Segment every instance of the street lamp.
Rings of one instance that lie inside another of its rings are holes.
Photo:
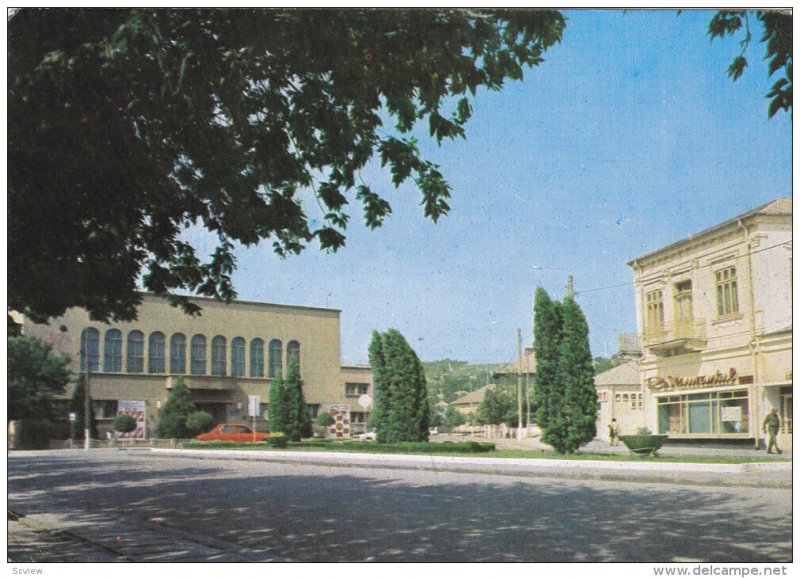
[[[90,441],[91,431],[90,421],[91,409],[90,384],[90,365],[88,343],[88,331],[83,331],[81,338],[81,345],[80,354],[84,362],[85,373],[84,394],[84,449],[89,451],[91,443]]]

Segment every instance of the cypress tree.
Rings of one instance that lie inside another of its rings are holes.
[[[562,334],[561,339],[558,378],[563,390],[563,398],[561,402],[561,408],[563,435],[560,442],[560,446],[554,445],[559,452],[566,453],[574,452],[582,445],[592,440],[596,433],[596,416],[597,410],[596,391],[593,379],[594,372],[589,344],[589,329],[584,315],[576,301],[571,297],[566,297],[562,303]]]
[[[534,349],[537,363],[535,377],[534,401],[537,408],[536,420],[542,431],[542,440],[552,446],[559,436],[560,427],[558,415],[561,393],[558,379],[561,332],[561,324],[558,303],[551,300],[546,291],[540,287],[536,291],[534,305]]]
[[[85,391],[86,385],[85,380],[85,376],[82,372],[78,377],[78,379],[70,401],[70,412],[76,413],[76,420],[72,429],[73,439],[83,439],[85,434]],[[95,439],[99,437],[97,425],[92,412],[90,413],[89,420],[90,437]],[[90,397],[90,408],[93,403]]]
[[[285,426],[284,432],[291,441],[299,441],[303,437],[311,437],[311,422],[307,406],[305,401],[298,369],[293,359],[290,359],[288,364],[286,381],[283,385],[284,392]]]
[[[386,376],[386,362],[383,350],[383,336],[378,332],[373,330],[372,339],[369,348],[369,361],[373,375],[373,388],[374,396],[372,413],[369,420],[376,431],[376,441],[386,444],[388,432],[387,414],[386,409],[392,404]]]
[[[269,397],[269,426],[270,432],[279,432],[286,433],[287,421],[287,413],[285,387],[282,375],[278,374],[273,380],[270,388]]]
[[[380,442],[427,441],[429,432],[430,412],[428,401],[427,385],[422,365],[418,357],[402,335],[396,329],[391,329],[384,333],[373,332],[373,338],[370,348],[370,363],[372,367],[375,393],[374,423],[377,430],[377,437]]]

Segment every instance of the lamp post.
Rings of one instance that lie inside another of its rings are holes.
[[[91,444],[91,427],[90,423],[91,409],[90,382],[90,365],[88,343],[88,333],[84,332],[81,338],[81,356],[84,361],[85,376],[84,391],[84,449],[89,451]]]

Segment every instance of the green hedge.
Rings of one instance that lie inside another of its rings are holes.
[[[487,453],[495,450],[495,444],[470,441],[466,442],[404,442],[392,444],[379,444],[374,442],[360,441],[308,440],[288,443],[289,449],[296,448],[313,448],[325,450],[366,451],[372,453],[424,454],[473,453]],[[183,447],[189,449],[262,449],[268,448],[269,437],[263,442],[243,443],[224,441],[218,441],[204,442],[192,441],[184,443]],[[281,443],[272,447],[287,447]]]

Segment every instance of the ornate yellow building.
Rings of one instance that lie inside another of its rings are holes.
[[[700,439],[747,439],[757,443],[762,436],[762,421],[772,408],[777,408],[782,421],[781,443],[790,448],[792,425],[792,200],[782,198],[627,263],[635,272],[637,322],[643,351],[641,367],[646,425],[655,432],[669,434],[671,438]]]
[[[293,358],[299,366],[304,395],[313,417],[334,405],[347,405],[356,426],[365,422],[369,414],[357,402],[364,392],[372,396],[372,375],[369,366],[341,366],[340,361],[340,314],[339,310],[238,301],[227,304],[211,299],[191,298],[202,310],[202,316],[191,317],[157,297],[145,293],[136,321],[106,324],[92,321],[84,309],[72,309],[46,325],[36,324],[26,318],[20,319],[23,334],[40,337],[53,344],[54,350],[71,358],[73,372],[88,374],[93,402],[101,433],[110,429],[112,420],[123,407],[143,409],[146,436],[154,435],[159,410],[178,376],[184,379],[198,408],[212,414],[217,421],[252,422],[248,412],[250,396],[260,396],[258,427],[263,430],[267,425],[269,390],[274,377],[285,373],[289,359]]]

